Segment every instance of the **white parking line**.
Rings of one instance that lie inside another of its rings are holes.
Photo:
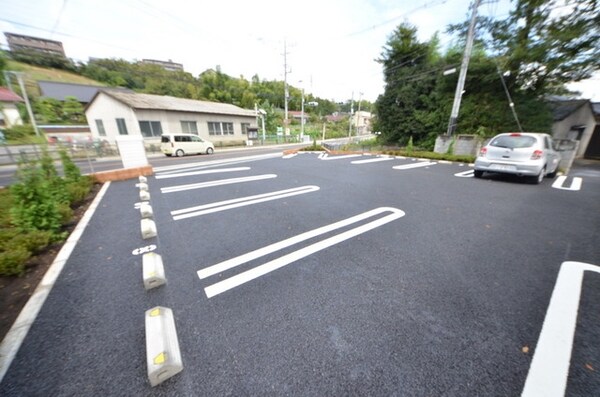
[[[559,176],[552,185],[553,188],[564,190],[577,191],[581,189],[582,183],[582,178],[580,177],[574,177],[570,187],[564,187],[563,185],[567,178],[567,176]]]
[[[317,191],[321,188],[310,185],[301,187],[267,193],[239,198],[218,202],[192,207],[179,210],[171,211],[174,220],[184,219],[222,211],[240,207],[284,198]]]
[[[159,174],[155,175],[155,179],[165,179],[179,177],[187,176],[200,175],[218,173],[234,172],[250,170],[250,167],[236,167],[234,168],[228,168],[208,170],[204,170],[187,172],[172,174]]]
[[[345,155],[335,156],[329,157],[326,153],[322,158],[321,156],[321,160],[327,160],[325,161],[335,160],[352,158],[357,157],[362,157],[362,154],[357,154]]]
[[[392,157],[378,157],[376,158],[368,159],[364,160],[360,160],[352,161],[351,164],[364,164],[378,162],[393,160],[395,159]]]
[[[424,162],[420,162],[409,164],[394,166],[393,169],[402,170],[412,169],[417,168],[431,166],[437,164],[436,162],[422,161]]]
[[[211,167],[223,165],[230,165],[239,163],[248,162],[267,159],[272,158],[281,157],[283,153],[271,153],[267,154],[250,156],[239,157],[228,159],[216,160],[200,162],[175,165],[159,167],[153,167],[154,173],[165,173],[169,171],[174,171],[176,172],[183,169],[190,169],[194,168],[198,169]]]
[[[454,174],[454,176],[459,177],[467,178],[474,177],[474,170],[469,170],[465,171]]]
[[[275,178],[278,176],[275,174],[265,174],[256,176],[235,178],[220,180],[198,183],[190,184],[161,188],[161,193],[170,193],[189,190],[218,186],[231,184],[248,182],[261,180]]]
[[[285,155],[281,158],[285,159],[289,159],[294,157],[297,156],[298,153],[293,153]]]
[[[296,236],[231,259],[198,271],[199,278],[203,279],[269,254],[309,239],[349,225],[378,215],[387,212],[392,213],[376,220],[341,233],[256,267],[224,280],[205,288],[205,292],[209,298],[224,292],[289,264],[300,259],[383,225],[404,216],[404,212],[395,208],[381,207],[358,215]]]
[[[542,328],[521,397],[535,397],[539,396],[552,397],[564,396],[566,388],[576,325],[584,272],[589,271],[600,273],[600,267],[580,262],[563,262],[561,266],[546,314]]]

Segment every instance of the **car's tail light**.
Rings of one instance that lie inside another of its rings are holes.
[[[522,135],[519,133],[511,133],[510,136],[513,137],[519,137]]]
[[[531,158],[531,160],[537,160],[541,158],[543,154],[543,151],[541,150],[535,150],[532,155]]]
[[[479,152],[479,157],[485,157],[487,153],[487,147],[482,147]]]

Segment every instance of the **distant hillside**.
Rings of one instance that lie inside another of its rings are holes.
[[[37,80],[44,80],[62,82],[94,85],[101,86],[105,85],[89,78],[70,72],[58,69],[54,69],[37,66],[15,61],[8,59],[7,61],[6,70],[24,72],[24,79],[29,95],[39,96],[39,88],[37,85]]]

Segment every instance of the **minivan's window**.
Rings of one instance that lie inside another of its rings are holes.
[[[126,126],[125,119],[121,118],[116,118],[116,121],[118,129],[120,135],[127,135],[128,133]]]
[[[161,138],[161,142],[164,143],[169,143],[170,141],[169,136],[165,135],[164,134]]]
[[[146,137],[156,137],[162,135],[162,129],[160,121],[139,121],[140,130],[143,136]]]
[[[175,142],[192,142],[192,137],[188,136],[176,135],[174,137]]]
[[[233,123],[225,122],[208,122],[209,135],[233,135],[234,133]]]
[[[106,132],[104,127],[103,122],[101,119],[96,119],[95,121],[99,136],[106,136]]]
[[[182,133],[185,133],[198,134],[197,124],[196,121],[189,121],[181,120],[181,125]]]
[[[536,143],[536,139],[532,136],[516,135],[505,135],[496,138],[489,144],[492,146],[504,148],[512,148],[510,149],[519,148],[527,148],[532,146]]]

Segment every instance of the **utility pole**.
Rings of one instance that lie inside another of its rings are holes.
[[[355,135],[358,136],[359,134],[359,120],[361,108],[361,102],[363,93],[361,92],[359,92],[358,111],[357,109],[356,116],[356,126],[355,124],[356,131]]]
[[[473,45],[475,24],[476,24],[477,10],[480,4],[481,0],[474,0],[473,9],[467,37],[466,44],[460,71],[459,78],[456,89],[453,106],[448,126],[447,135],[451,136],[455,131],[463,92],[469,63]]]
[[[354,112],[353,108],[354,102],[353,104],[354,93],[352,90],[351,104],[349,120],[349,130],[348,135],[349,139],[351,137],[352,125],[352,117]]]
[[[22,72],[7,71],[8,74],[12,74],[16,77],[23,97],[25,101],[26,106],[30,120],[36,134],[36,136],[40,136],[40,135],[35,119],[24,84],[22,78]]]
[[[283,52],[284,60],[284,135],[288,135],[288,126],[289,122],[288,117],[288,109],[289,91],[287,81],[288,68],[287,63],[287,46],[285,38],[284,40],[284,54]]]
[[[303,141],[304,137],[304,132],[305,116],[304,109],[305,101],[304,92],[304,88],[302,88],[301,107],[301,127],[300,140]]]

